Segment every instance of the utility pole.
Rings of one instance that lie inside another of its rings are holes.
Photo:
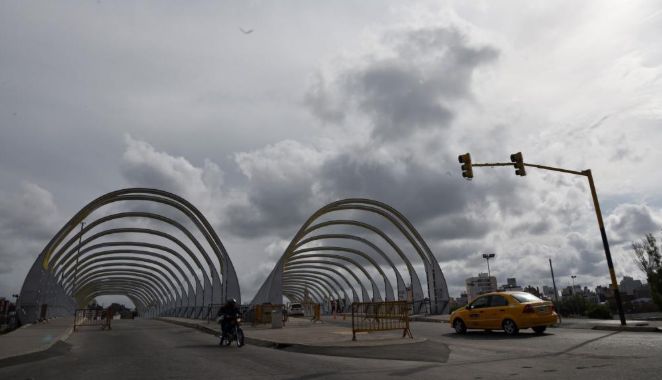
[[[509,166],[516,168],[515,174],[519,176],[526,176],[525,167],[529,167],[583,176],[587,177],[596,214],[611,280],[611,284],[620,317],[621,325],[626,326],[626,321],[623,306],[614,269],[610,250],[595,186],[590,169],[579,171],[534,164],[530,164],[524,163],[522,154],[520,152],[510,155],[511,163],[502,162],[492,163],[472,163],[469,152],[458,157],[463,173],[463,177],[469,179],[473,179],[473,167],[486,167]]]
[[[548,258],[549,262],[553,285],[555,300],[558,310],[559,321],[561,322],[560,306],[558,298],[558,293],[556,285],[555,280],[551,258]]]

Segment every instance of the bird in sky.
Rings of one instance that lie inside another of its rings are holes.
[[[241,29],[239,30],[245,34],[249,34],[253,32],[253,29],[250,29],[246,30],[240,27],[239,29]]]

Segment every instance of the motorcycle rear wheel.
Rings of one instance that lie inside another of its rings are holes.
[[[242,347],[244,344],[244,336],[243,331],[239,328],[237,328],[235,332],[236,342],[237,347]]]

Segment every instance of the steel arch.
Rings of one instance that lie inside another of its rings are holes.
[[[394,208],[384,203],[368,199],[350,198],[327,204],[313,213],[299,229],[270,274],[262,285],[253,299],[252,304],[267,302],[281,302],[285,289],[283,284],[286,277],[287,270],[302,252],[331,251],[331,250],[362,257],[375,267],[384,280],[387,301],[394,298],[393,289],[384,271],[377,262],[378,257],[385,260],[396,276],[398,299],[412,301],[420,305],[429,300],[431,313],[448,313],[448,291],[445,279],[437,260],[422,237],[407,218]],[[329,213],[349,211],[375,215],[395,229],[397,233],[413,250],[423,267],[427,286],[427,299],[423,290],[421,281],[412,262],[391,236],[378,227],[370,223],[352,219],[333,218]],[[378,237],[379,241],[389,247],[404,264],[409,275],[412,293],[412,298],[408,297],[403,279],[398,267],[384,250],[373,242],[355,233],[330,233],[312,234],[316,231],[334,226],[345,226]],[[305,248],[306,244],[318,241],[323,242],[334,239],[344,239],[344,241],[354,241],[370,247],[370,251],[338,246]],[[367,276],[373,287],[373,298],[378,289],[374,278]],[[331,217],[331,220],[317,222],[323,216]],[[338,264],[321,263],[319,259],[314,259],[321,265],[328,266]],[[306,276],[309,268],[304,268],[302,275]],[[367,273],[363,267],[363,274]],[[334,257],[339,260],[348,260]]]
[[[60,228],[41,252],[25,279],[19,299],[19,318],[23,324],[36,320],[40,305],[47,304],[49,317],[70,314],[77,306],[78,292],[94,278],[92,269],[103,268],[119,273],[118,266],[131,266],[144,269],[143,277],[145,281],[132,285],[141,286],[151,293],[157,294],[157,309],[174,306],[198,309],[198,316],[208,303],[218,303],[230,297],[240,300],[239,284],[234,267],[220,239],[202,213],[188,201],[176,195],[162,190],[146,188],[127,188],[107,193],[88,203]],[[142,218],[156,221],[186,236],[186,245],[171,235],[159,230],[132,228],[120,228],[104,230],[82,241],[81,237],[96,228],[102,228],[106,222],[131,220]],[[106,215],[92,221],[80,231],[76,231],[79,224],[99,208],[115,202],[138,201],[145,203],[159,204],[162,208],[155,212],[130,211]],[[174,249],[161,245],[144,242],[118,242],[104,243],[87,246],[97,238],[108,236],[114,233],[142,233],[167,239],[178,248]],[[186,224],[161,214],[163,207],[175,210],[178,216],[188,220]],[[115,256],[122,251],[127,264],[111,265],[117,259],[107,260],[104,255]],[[93,251],[99,248],[124,245],[124,249],[111,251]],[[83,270],[80,274],[72,268],[83,255]],[[101,286],[98,292],[106,292],[102,287],[110,282],[99,279],[94,286]],[[152,284],[153,289],[146,288],[148,281],[153,281],[159,285]],[[136,247],[154,249],[158,252],[135,249]],[[84,277],[74,280],[78,273]],[[199,241],[194,232],[203,237]],[[203,240],[209,247],[202,247]],[[125,249],[132,245],[134,249]],[[189,244],[195,251],[189,249]]]

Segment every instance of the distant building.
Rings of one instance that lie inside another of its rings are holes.
[[[459,307],[465,306],[468,302],[468,298],[466,293],[462,292],[460,296],[456,298],[451,298],[450,300],[450,304],[451,310],[453,310]]]
[[[544,296],[551,299],[555,299],[556,296],[555,295],[554,288],[546,285],[544,285],[543,288],[543,296]]]
[[[467,296],[470,301],[479,295],[497,290],[497,282],[495,276],[490,276],[486,273],[479,273],[478,277],[470,277],[465,280],[467,292]]]
[[[12,302],[8,300],[3,297],[0,297],[0,332],[4,332],[8,329],[12,329],[17,326],[8,326],[15,324],[15,317],[10,316],[15,310],[15,306]],[[11,320],[14,319],[14,321]]]
[[[613,292],[611,288],[607,286],[597,286],[595,290],[596,295],[598,300],[598,302],[602,303],[614,298],[614,296]]]
[[[501,286],[500,288],[501,290],[514,291],[521,291],[522,287],[517,284],[517,282],[516,278],[507,278],[507,283]]]
[[[574,290],[572,286],[568,286],[562,289],[561,292],[562,297],[569,297],[575,295],[581,295],[582,293],[582,289],[580,285],[574,285]]]
[[[467,293],[463,292],[464,293],[461,293],[460,297],[457,298],[457,305],[459,306],[463,306],[467,304],[468,304],[468,297]]]
[[[637,291],[644,286],[640,280],[635,280],[631,277],[627,276],[624,276],[619,285],[619,289],[621,293],[634,296],[636,291]]]

